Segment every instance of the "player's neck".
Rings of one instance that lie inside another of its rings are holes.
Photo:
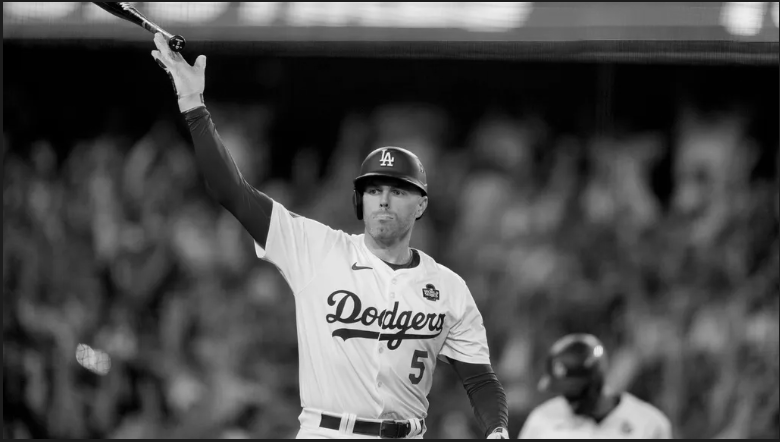
[[[378,241],[369,234],[367,232],[364,236],[364,242],[367,248],[376,256],[380,259],[386,262],[399,265],[408,263],[412,257],[411,251],[408,238],[402,238],[391,243],[385,243]]]
[[[597,402],[591,416],[599,422],[605,419],[620,403],[620,395],[612,393],[602,393]]]

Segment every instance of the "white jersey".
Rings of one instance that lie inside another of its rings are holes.
[[[533,410],[527,419],[518,437],[520,439],[672,439],[671,422],[662,412],[652,405],[628,393],[624,392],[621,396],[621,401],[615,409],[600,423],[586,417],[575,415],[567,401],[562,397],[556,397],[545,402]]]
[[[471,294],[463,279],[419,250],[420,264],[414,268],[394,271],[364,245],[364,235],[351,235],[289,212],[282,204],[274,202],[265,250],[255,243],[257,256],[276,265],[289,284],[295,297],[299,352],[301,407],[336,413],[350,413],[364,419],[397,419],[426,418],[429,404],[427,398],[438,358],[447,357],[467,363],[490,364],[489,353],[483,321]]]

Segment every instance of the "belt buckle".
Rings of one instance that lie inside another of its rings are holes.
[[[399,421],[385,420],[380,423],[380,438],[387,439],[399,439],[407,437],[411,431],[411,425],[409,421]]]

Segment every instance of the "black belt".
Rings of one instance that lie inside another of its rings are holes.
[[[392,439],[406,438],[411,433],[411,425],[409,421],[402,421],[386,420],[379,422],[372,422],[359,419],[356,419],[352,433],[363,435]],[[321,418],[320,427],[338,431],[341,424],[341,417],[322,413]],[[424,419],[421,424],[423,429],[425,428]]]

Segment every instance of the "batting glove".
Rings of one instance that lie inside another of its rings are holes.
[[[508,430],[502,427],[499,427],[494,430],[491,434],[487,436],[487,439],[509,439]]]
[[[206,57],[203,55],[198,56],[195,62],[191,67],[182,55],[171,50],[162,34],[156,33],[154,37],[154,42],[157,50],[152,51],[152,55],[160,67],[164,69],[173,83],[174,90],[180,100],[190,97],[201,97],[205,88],[205,79]]]

